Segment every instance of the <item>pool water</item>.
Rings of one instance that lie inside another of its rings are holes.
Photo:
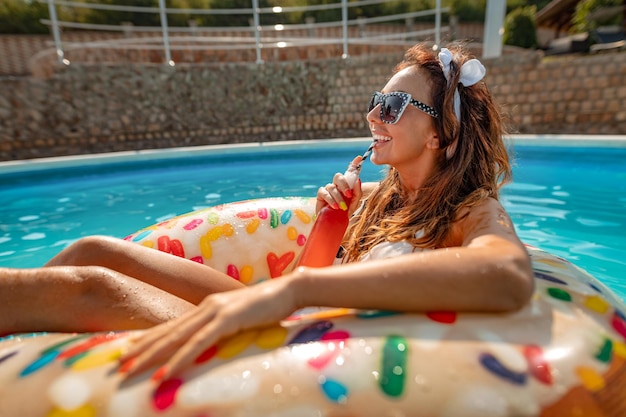
[[[45,164],[27,164],[0,168],[0,267],[36,267],[42,265],[64,247],[81,236],[100,234],[123,237],[134,231],[176,215],[222,203],[247,199],[282,196],[314,196],[318,187],[330,181],[335,172],[344,171],[348,162],[367,148],[368,141],[329,141],[303,143],[200,149],[183,152],[159,152],[118,156]],[[595,147],[531,146],[514,144],[514,182],[504,189],[502,200],[524,242],[568,259],[597,277],[625,300],[626,293],[626,147]],[[362,181],[372,181],[380,178],[382,169],[366,162],[362,174]]]

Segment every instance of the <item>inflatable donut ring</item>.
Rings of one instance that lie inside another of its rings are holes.
[[[122,384],[116,371],[118,358],[133,333],[53,334],[14,335],[0,339],[0,417],[142,417],[146,416],[235,417],[405,416],[410,417],[626,417],[626,307],[609,289],[571,263],[530,247],[537,290],[526,308],[511,314],[460,314],[442,311],[419,314],[402,314],[380,311],[308,309],[272,327],[240,333],[213,346],[196,359],[194,366],[177,377],[157,383],[146,377]],[[283,198],[228,204],[187,214],[130,235],[129,240],[215,267],[247,284],[278,277],[293,266],[314,219],[314,199]]]

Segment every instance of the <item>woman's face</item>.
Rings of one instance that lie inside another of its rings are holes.
[[[414,181],[423,181],[431,172],[435,163],[439,145],[433,117],[412,105],[408,105],[397,122],[393,124],[384,123],[381,119],[380,114],[381,105],[377,104],[367,115],[367,119],[375,144],[371,160],[375,164],[387,164],[396,168],[403,179]],[[401,92],[409,93],[412,98],[432,107],[430,87],[426,77],[419,71],[418,67],[411,66],[395,74],[383,88],[382,93]]]

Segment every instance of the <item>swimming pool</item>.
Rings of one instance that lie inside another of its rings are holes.
[[[369,143],[369,139],[353,139],[255,144],[122,153],[85,158],[67,158],[0,164],[0,267],[38,267],[70,242],[82,236],[100,234],[122,237],[134,231],[176,215],[225,202],[273,196],[314,196],[318,186],[327,183],[336,171],[343,171],[352,157],[363,152]],[[563,140],[518,138],[513,141],[514,181],[503,191],[503,203],[509,212],[523,241],[565,258],[590,272],[615,291],[622,299],[626,299],[626,188],[626,146],[625,142],[581,141],[575,146],[562,146]],[[381,169],[366,162],[361,175],[364,181],[380,178]]]

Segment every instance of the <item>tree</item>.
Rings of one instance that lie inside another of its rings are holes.
[[[26,34],[33,33],[49,33],[48,27],[40,22],[41,19],[47,19],[49,16],[48,7],[46,4],[35,1],[17,0],[2,0],[0,3],[0,33],[9,34],[18,34],[22,33]]]
[[[534,48],[538,46],[538,42],[536,30],[536,24],[535,20],[536,8],[535,6],[528,6],[515,9],[506,16],[505,23],[505,29],[503,39],[504,44],[526,48]]]
[[[581,33],[591,31],[602,25],[617,25],[621,26],[624,18],[624,12],[612,14],[602,18],[596,19],[591,18],[595,12],[604,7],[609,8],[607,7],[625,6],[624,0],[582,0],[577,3],[575,11],[572,17],[572,24],[571,31],[574,33]]]

